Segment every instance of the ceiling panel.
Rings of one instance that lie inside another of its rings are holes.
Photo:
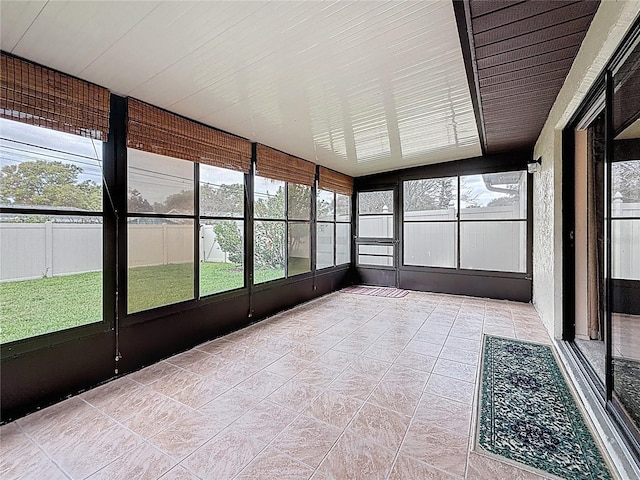
[[[34,1],[32,2],[19,2],[14,5],[10,5],[5,2],[0,2],[0,16],[3,26],[5,23],[12,25],[12,28],[2,28],[0,31],[0,40],[3,49],[9,51],[13,50],[18,42],[27,30],[31,24],[37,17],[46,4],[46,1]]]
[[[584,16],[564,23],[525,34],[512,37],[506,37],[493,43],[482,46],[475,45],[476,58],[480,59],[490,56],[512,51],[517,51],[529,47],[536,48],[537,44],[545,42],[556,42],[558,38],[573,44],[577,43],[580,44],[582,39],[591,22],[592,17]],[[567,38],[575,34],[573,38]],[[579,37],[577,42],[575,37]]]
[[[158,5],[152,2],[133,2],[124,10],[120,2],[101,1],[91,2],[84,1],[74,2],[55,1],[47,3],[24,32],[17,44],[8,51],[36,62],[49,66],[52,52],[55,52],[55,68],[69,74],[77,76],[113,43],[136,24]],[[15,28],[2,17],[2,30]],[[9,5],[3,5],[4,9],[10,10]]]
[[[479,155],[481,150],[452,3],[439,1],[412,2],[170,2],[15,2],[2,0],[2,49],[104,86],[121,95],[128,95],[351,175],[362,175],[411,166],[459,159]]]
[[[485,150],[489,153],[532,147],[537,139],[549,112],[572,64],[592,19],[599,5],[599,1],[586,1],[576,2],[560,1],[488,2],[481,0],[465,0],[467,24],[471,23],[470,44],[474,50],[474,74],[479,92],[484,134]]]

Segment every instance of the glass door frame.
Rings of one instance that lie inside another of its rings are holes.
[[[355,205],[354,209],[355,213],[354,256],[356,269],[365,283],[371,283],[382,286],[398,287],[399,247],[399,233],[398,190],[397,185],[383,185],[383,186],[368,188],[357,191],[355,195]],[[392,192],[391,212],[392,220],[393,233],[391,237],[364,237],[360,235],[361,226],[360,219],[360,194],[364,193],[383,192],[388,192]],[[360,246],[384,246],[393,248],[392,259],[393,265],[386,265],[364,264],[360,263]]]
[[[640,20],[637,20],[606,67],[564,129],[562,136],[562,197],[563,211],[562,215],[563,293],[563,325],[562,340],[567,341],[597,398],[616,424],[632,451],[640,456],[640,428],[632,423],[621,404],[614,394],[614,382],[612,366],[612,302],[614,293],[613,289],[611,261],[612,257],[612,217],[610,193],[612,188],[612,166],[615,162],[614,153],[614,130],[613,119],[614,97],[614,74],[622,65],[640,37]],[[604,186],[605,192],[604,220],[604,317],[605,355],[605,374],[604,383],[600,380],[584,354],[574,342],[576,330],[575,293],[576,280],[575,275],[576,258],[575,253],[575,230],[576,222],[574,206],[575,188],[575,129],[583,127],[594,111],[599,110],[604,100],[605,130]]]

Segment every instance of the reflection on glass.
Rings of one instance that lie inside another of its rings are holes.
[[[486,222],[465,222],[460,225],[460,268],[509,272],[526,272],[526,222],[522,221],[494,222],[488,221]]]
[[[358,219],[359,236],[363,238],[393,238],[394,234],[393,215],[368,215],[364,216],[360,216]]]
[[[575,216],[575,265],[574,269],[575,291],[575,343],[604,386],[605,380],[605,363],[606,359],[604,295],[605,275],[605,253],[604,246],[605,224],[604,214],[606,201],[604,190],[606,182],[604,165],[605,161],[605,126],[604,115],[601,110],[585,129],[576,129],[575,134],[575,159],[574,198],[573,205]]]
[[[102,321],[102,275],[103,257],[102,249],[103,227],[101,217],[89,217],[1,214],[0,219],[0,304],[0,344],[56,331]]]
[[[367,214],[393,214],[393,190],[384,190],[386,191],[362,192],[358,192],[358,212],[360,215]]]
[[[358,236],[361,238],[394,238],[393,193],[393,191],[387,190],[388,191],[358,192]]]
[[[621,67],[614,75],[613,122],[616,136],[614,143],[614,162],[611,169],[611,261],[612,277],[611,282],[611,312],[613,387],[614,394],[623,406],[632,422],[640,429],[640,95],[640,39]]]
[[[453,222],[434,222],[430,223],[416,222],[408,222],[404,224],[404,265],[411,265],[437,267],[456,267],[457,245],[457,224]]]
[[[317,211],[316,216],[319,221],[333,221],[335,213],[334,197],[334,193],[330,191],[323,190],[317,189]]]
[[[272,280],[285,277],[285,222],[281,221],[254,221],[254,283],[261,283]]]
[[[285,182],[256,176],[254,178],[254,214],[256,218],[285,219]]]
[[[336,265],[346,264],[351,262],[351,225],[348,223],[336,223]]]
[[[514,172],[506,172],[464,176],[460,176],[460,189],[461,219],[526,219],[526,185],[527,175],[523,170]]]
[[[320,269],[334,266],[334,223],[317,223],[317,239],[316,262],[316,268]]]
[[[200,295],[204,296],[244,287],[244,222],[240,220],[202,220],[200,226]]]
[[[291,220],[310,220],[311,216],[311,187],[309,186],[291,183],[288,183],[288,218]]]
[[[612,203],[611,212],[612,220],[611,231],[612,237],[612,276],[617,279],[640,280],[640,223],[640,159],[617,162],[612,165]]]
[[[244,216],[244,174],[240,172],[212,166],[200,164],[200,216],[234,217],[241,218]]]
[[[127,310],[129,314],[194,298],[194,266],[193,261],[194,251],[194,221],[187,219],[163,219],[132,217],[128,218],[128,280],[127,289],[128,293]]]
[[[141,151],[134,149],[127,149],[127,207],[129,213],[156,213],[190,215],[194,215],[194,164],[188,161]]]
[[[287,264],[288,276],[309,272],[311,268],[310,259],[311,250],[310,245],[310,223],[298,223],[290,222],[288,232],[288,253]]]
[[[429,221],[433,220],[454,219],[457,206],[457,177],[446,177],[444,178],[436,178],[405,181],[403,184],[403,204],[405,215],[405,220],[412,219]]]
[[[340,222],[349,222],[351,218],[351,199],[349,196],[336,193],[336,220]]]
[[[86,138],[0,118],[0,206],[59,208],[92,211],[102,211],[102,142]]]
[[[358,245],[358,263],[361,265],[384,266],[393,266],[394,264],[393,258],[394,254],[394,247],[385,245]]]

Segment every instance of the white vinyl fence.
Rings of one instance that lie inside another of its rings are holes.
[[[0,281],[13,281],[97,271],[102,270],[102,224],[64,223],[44,222],[46,223],[0,223]],[[192,262],[193,236],[192,227],[188,225],[152,224],[134,225],[128,227],[128,242],[130,266],[146,266]],[[208,262],[227,262],[227,255],[218,247],[212,225],[204,225],[201,230],[201,260]]]
[[[1,222],[0,227],[0,281],[13,281],[102,270],[102,225],[75,223],[17,223]],[[526,251],[520,245],[525,245],[526,227],[525,222],[492,222],[488,220],[482,223],[462,222],[461,227],[461,262],[463,268],[522,271],[526,268]],[[405,217],[419,222],[405,222],[405,263],[415,265],[453,266],[455,261],[456,243],[454,223],[429,223],[429,220],[455,218],[454,210],[408,212]],[[153,225],[141,224],[128,226],[130,266],[142,266],[192,262],[193,231],[190,225]],[[640,220],[624,219],[640,216],[640,203],[623,203],[614,199],[612,229],[612,268],[614,278],[640,280]],[[227,255],[219,248],[212,225],[202,225],[200,233],[201,260],[208,262],[227,262]],[[515,214],[509,207],[462,209],[463,218],[481,218],[489,215],[493,218],[509,218]],[[370,222],[364,227],[369,231],[392,232],[392,216],[362,216],[359,222]],[[319,257],[327,256],[327,264],[332,264],[333,236],[325,238],[319,231],[318,243]]]
[[[640,280],[640,220],[625,219],[625,217],[640,217],[640,203],[623,203],[619,194],[614,199],[612,206],[612,277],[619,279]]]
[[[504,206],[500,207],[466,208],[461,210],[460,251],[461,268],[522,272],[526,270],[526,222],[493,222],[489,219],[503,219],[516,218],[521,215],[517,207]],[[437,220],[455,220],[455,208],[445,210],[415,211],[404,213],[403,235],[405,264],[412,265],[455,267],[457,250],[457,223],[438,223]],[[625,219],[625,217],[640,217],[640,203],[623,203],[618,197],[612,205],[612,270],[614,278],[640,280],[640,220]],[[361,236],[380,237],[393,236],[393,216],[382,215],[359,216]],[[483,220],[483,222],[464,222],[464,220]]]
[[[0,281],[22,280],[102,270],[102,224],[55,223],[46,222],[44,223],[0,223]]]

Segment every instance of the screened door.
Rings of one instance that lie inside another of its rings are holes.
[[[361,283],[380,286],[397,286],[397,276],[396,272],[397,260],[397,236],[395,204],[396,190],[391,188],[378,190],[358,192],[357,203],[356,267],[360,276]]]

